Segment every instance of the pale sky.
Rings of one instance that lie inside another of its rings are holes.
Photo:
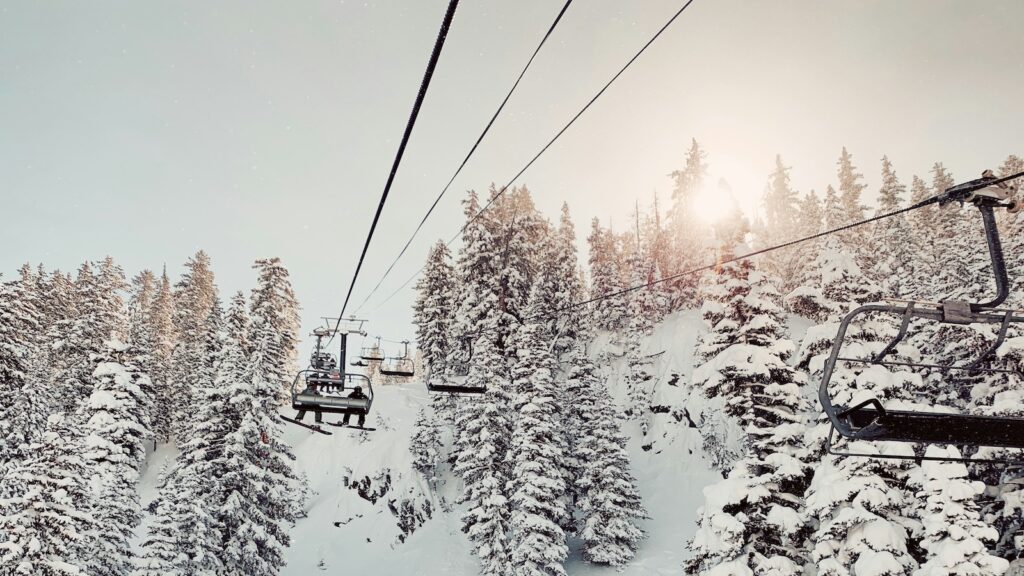
[[[448,0],[296,2],[238,1],[209,2],[7,1],[0,3],[0,239],[0,271],[9,276],[25,260],[72,271],[82,261],[111,255],[131,273],[165,264],[173,275],[197,248],[210,253],[223,297],[254,284],[251,261],[279,255],[289,268],[304,311],[305,331],[339,310]],[[748,212],[754,211],[776,153],[782,154],[800,193],[832,183],[841,146],[848,146],[874,194],[882,154],[888,154],[904,183],[942,160],[960,180],[975,177],[1011,153],[1022,154],[1024,73],[1019,30],[1024,4],[1018,0],[965,2],[954,0],[698,0],[520,181],[532,189],[539,207],[551,216],[568,200],[582,241],[594,215],[623,227],[634,202],[671,193],[668,173],[679,167],[691,137],[706,147],[713,177],[726,177]],[[561,0],[462,1],[355,295],[362,301],[459,163],[561,6]],[[430,243],[459,229],[463,191],[507,181],[684,2],[680,0],[576,0],[484,143],[381,292],[386,295],[419,267]],[[412,336],[409,289],[384,308],[366,310],[370,330],[395,340]]]

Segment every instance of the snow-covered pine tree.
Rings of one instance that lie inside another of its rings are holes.
[[[283,551],[290,543],[288,529],[295,519],[296,508],[293,495],[301,491],[291,465],[294,457],[281,438],[283,431],[276,415],[281,387],[278,380],[280,367],[272,366],[285,357],[275,347],[280,346],[281,339],[267,319],[269,315],[260,314],[253,321],[254,349],[242,377],[226,388],[232,425],[223,446],[224,471],[221,480],[224,495],[218,515],[223,528],[223,551],[220,556],[226,573],[238,573],[250,576],[275,576],[284,564]],[[238,345],[229,338],[225,344],[227,348]]]
[[[670,281],[659,281],[671,275],[675,265],[674,262],[676,258],[672,251],[672,244],[670,234],[662,215],[658,196],[655,191],[651,212],[644,221],[643,242],[648,246],[648,250],[654,262],[655,274],[659,283],[655,285],[658,293],[659,302],[663,308],[659,312],[658,321],[673,310],[674,292]]]
[[[910,523],[908,505],[912,496],[906,491],[907,466],[903,461],[866,458],[846,458],[827,455],[815,467],[815,473],[807,492],[805,522],[810,534],[811,557],[820,575],[844,575],[877,567],[892,575],[910,574],[917,566],[910,552],[905,525]],[[797,366],[808,370],[814,382],[819,382],[825,358],[829,352],[841,317],[854,306],[879,297],[880,289],[862,274],[850,250],[839,241],[830,239],[814,263],[810,277],[816,278],[817,303],[813,317],[821,323],[808,329],[798,354]],[[882,366],[840,362],[835,368],[830,386],[835,404],[849,406],[872,396],[885,403],[909,400],[911,391],[920,387],[920,377],[907,371],[891,372]],[[850,326],[844,340],[846,353],[856,357],[869,357],[880,350],[895,334],[895,327],[884,319],[871,317]],[[809,454],[820,454],[831,427],[823,420],[809,430],[806,439]],[[843,444],[841,449],[862,453],[878,453],[879,449],[868,443]],[[887,454],[906,454],[910,445],[883,446]]]
[[[92,500],[88,483],[88,466],[81,453],[80,445],[81,431],[73,422],[58,413],[50,416],[41,438],[30,446],[28,458],[20,462],[0,479],[0,494],[12,493],[13,497],[0,499],[0,571],[3,575],[64,576],[75,574],[89,574],[87,562],[96,552],[86,546],[93,541],[95,531],[102,528],[91,515]]]
[[[571,307],[584,299],[585,287],[580,275],[580,270],[577,256],[575,230],[567,203],[563,203],[558,227],[554,229],[545,245],[543,254],[539,261],[538,282],[547,283],[544,289],[549,331],[555,338],[553,351],[556,360],[571,349],[574,343],[584,329],[582,325],[584,319],[580,311]]]
[[[743,431],[746,456],[739,460],[721,483],[705,490],[707,501],[699,520],[700,527],[690,546],[695,555],[685,568],[689,574],[774,574],[796,576],[802,572],[805,561],[801,546],[805,531],[801,518],[801,498],[809,480],[809,468],[803,462],[804,415],[809,407],[800,389],[806,379],[787,363],[795,347],[786,337],[782,313],[773,284],[747,260],[723,265],[727,296],[722,303],[718,320],[697,349],[705,361],[694,373],[694,380],[708,398],[722,397],[726,414],[739,421]]]
[[[136,558],[134,576],[185,576],[186,572],[182,567],[187,565],[189,559],[181,550],[179,543],[180,533],[172,511],[176,502],[177,490],[172,477],[166,477],[160,491],[155,507],[155,512],[149,525],[146,536],[142,541],[142,547]]]
[[[684,168],[669,174],[674,180],[671,206],[668,213],[668,226],[670,233],[672,252],[676,257],[671,269],[663,272],[670,274],[691,269],[704,264],[701,260],[704,253],[704,238],[709,234],[707,228],[696,215],[693,208],[694,197],[699,193],[707,177],[706,153],[694,138],[687,153]],[[691,275],[670,282],[675,294],[672,309],[693,305],[697,287],[697,278]]]
[[[939,207],[931,205],[907,213],[906,219],[910,226],[911,234],[911,245],[915,252],[914,282],[920,297],[925,296],[929,298],[933,296],[933,280],[938,271],[938,254],[936,230]],[[914,174],[910,189],[910,203],[915,204],[928,198],[931,194],[925,181]]]
[[[37,388],[42,396],[48,396],[45,381],[34,381],[31,366],[34,359],[39,357],[41,350],[38,345],[41,320],[38,302],[23,279],[0,283],[0,473],[7,466],[26,456],[22,447],[28,442],[36,429],[22,427],[28,410],[33,414],[47,410],[48,406],[31,406],[38,398],[34,395]]]
[[[232,338],[239,344],[242,354],[247,358],[253,351],[253,345],[250,339],[252,328],[252,323],[248,311],[248,302],[245,295],[242,291],[238,291],[232,296],[226,318],[226,323],[227,337]]]
[[[492,317],[481,327],[482,333],[475,342],[466,384],[470,386],[487,386],[487,392],[467,399],[459,405],[456,421],[457,434],[454,473],[464,481],[464,491],[460,501],[468,506],[462,518],[463,530],[468,536],[482,564],[481,573],[488,576],[503,576],[511,573],[509,544],[507,539],[509,526],[509,510],[507,484],[510,477],[509,464],[506,457],[511,433],[509,381],[504,358],[495,341],[497,320]],[[491,304],[495,297],[489,294]]]
[[[695,351],[695,362],[699,365],[707,364],[738,340],[740,332],[739,317],[731,319],[730,314],[741,315],[743,310],[738,308],[737,295],[741,298],[749,291],[749,278],[754,266],[751,260],[745,259],[717,266],[713,273],[704,275],[700,287],[701,313],[709,332],[702,337]],[[723,410],[713,410],[706,415],[703,435],[705,452],[710,456],[715,467],[723,470],[740,457],[742,452],[734,433],[738,432],[735,420],[730,420]],[[715,236],[720,244],[718,257],[721,261],[729,258],[735,254],[747,227],[745,218],[737,210],[728,218],[718,223]],[[693,387],[704,393],[704,378],[713,376],[713,370],[709,368],[699,377],[695,371],[692,381]],[[726,399],[723,395],[719,401],[722,408]]]
[[[171,369],[166,386],[171,403],[171,435],[183,441],[189,439],[188,423],[193,412],[192,393],[196,386],[199,371],[204,361],[203,338],[206,321],[217,297],[217,291],[209,257],[203,251],[199,251],[185,263],[186,271],[176,284],[173,296],[174,304],[173,322],[175,343],[171,358]]]
[[[172,388],[170,380],[172,371],[171,362],[175,345],[174,322],[174,297],[170,281],[165,267],[157,285],[147,314],[152,340],[150,350],[151,364],[150,375],[154,388],[154,403],[151,415],[152,422],[151,427],[156,439],[160,441],[167,441],[170,435],[173,404]]]
[[[614,236],[611,231],[601,227],[598,219],[594,217],[588,238],[589,252],[589,263],[591,283],[590,292],[592,298],[601,298],[590,307],[593,324],[596,329],[614,331],[623,327],[626,319],[626,300],[621,296],[608,296],[620,291],[625,287],[619,270],[617,250]]]
[[[165,475],[156,506],[156,516],[143,543],[137,576],[159,576],[165,570],[171,574],[213,575],[223,573],[223,532],[220,517],[220,508],[226,498],[222,480],[227,468],[224,447],[228,435],[236,426],[229,403],[232,388],[244,379],[247,360],[237,339],[224,326],[219,304],[215,301],[204,327],[204,343],[205,357],[194,393],[196,412],[190,416],[191,437],[183,443],[173,466]],[[232,304],[233,315],[246,315],[245,301]]]
[[[628,318],[625,343],[625,352],[627,364],[626,381],[628,404],[626,415],[640,422],[641,429],[645,435],[649,424],[648,419],[652,389],[654,378],[652,371],[653,359],[642,350],[643,341],[652,333],[654,320],[663,308],[658,301],[659,294],[650,283],[655,280],[654,262],[646,257],[645,251],[641,245],[632,254],[629,261],[631,271],[630,286],[647,286],[628,293]]]
[[[561,526],[568,512],[565,508],[565,475],[562,470],[563,451],[560,426],[561,410],[558,404],[551,349],[553,342],[543,319],[546,312],[542,290],[534,286],[525,313],[526,320],[514,337],[517,359],[512,371],[514,391],[512,407],[516,414],[512,431],[510,459],[512,467],[509,483],[510,502],[512,509],[510,520],[512,566],[516,576],[556,576],[565,574],[563,564],[568,554],[566,536]]]
[[[924,477],[923,488],[916,497],[926,502],[922,520],[924,535],[921,545],[927,552],[927,559],[913,575],[918,576],[932,576],[940,574],[970,574],[980,576],[1001,576],[1010,565],[1006,559],[990,554],[986,548],[997,541],[999,535],[996,529],[984,522],[975,499],[985,490],[983,482],[969,481],[967,467],[961,462],[926,461],[921,465]],[[961,459],[961,453],[954,447],[929,446],[926,457]]]
[[[770,174],[763,198],[765,209],[764,229],[760,235],[760,244],[767,246],[784,243],[796,238],[800,233],[800,202],[797,192],[792,189],[789,172],[792,168],[784,165],[780,155],[776,155],[775,170]],[[807,253],[802,245],[769,252],[761,261],[761,269],[769,275],[782,293],[787,293],[798,285],[806,261]]]
[[[583,344],[579,343],[573,353],[567,386],[578,388],[577,399],[569,414],[579,423],[569,425],[571,429],[578,430],[570,447],[581,467],[575,475],[575,490],[581,516],[583,551],[584,558],[593,563],[620,566],[630,561],[634,556],[645,533],[636,525],[638,520],[647,517],[631,469],[629,457],[626,451],[626,437],[620,432],[617,415],[618,411],[587,355]]]
[[[75,282],[76,317],[72,319],[66,333],[59,336],[53,353],[60,358],[56,379],[63,411],[70,415],[77,415],[80,406],[92,392],[91,374],[93,370],[91,355],[104,353],[106,341],[113,339],[124,341],[127,331],[126,312],[122,292],[127,286],[123,271],[110,257],[97,264],[84,263],[79,269]]]
[[[813,189],[799,200],[797,223],[800,237],[807,236],[821,232],[824,225],[824,208],[822,200]]]
[[[425,363],[430,374],[443,375],[446,369],[446,362],[451,346],[452,317],[456,306],[455,297],[455,273],[450,261],[451,257],[447,245],[440,239],[430,250],[423,274],[416,284],[417,298],[413,308],[418,348],[423,352]]]
[[[152,309],[157,287],[155,275],[150,270],[145,270],[133,277],[127,311],[128,329],[128,343],[130,350],[130,361],[149,377],[140,385],[145,403],[143,407],[150,430],[152,433],[152,424],[156,417],[157,391],[151,375],[160,369],[152,350],[157,339],[150,313]]]
[[[437,466],[441,463],[441,449],[440,424],[434,411],[425,407],[419,410],[409,448],[413,456],[413,466],[429,480],[433,481],[436,477]]]
[[[149,387],[148,376],[129,360],[131,355],[126,344],[113,340],[107,342],[107,350],[94,359],[93,391],[83,409],[86,436],[82,455],[87,462],[94,503],[93,516],[104,528],[89,545],[92,550],[89,563],[93,573],[115,576],[126,576],[132,571],[130,542],[141,519],[139,497],[136,488],[141,465],[145,457],[145,441],[150,434],[144,387]]]
[[[867,185],[862,182],[864,176],[858,172],[853,164],[852,156],[844,146],[837,164],[837,171],[839,198],[842,214],[842,223],[846,224],[863,220],[866,215],[867,206],[863,204],[861,196]],[[868,231],[863,226],[842,232],[840,236],[846,245],[855,250],[858,258],[865,254],[868,249],[867,242]]]
[[[255,324],[261,324],[277,340],[265,350],[264,360],[267,364],[263,368],[265,378],[278,386],[280,400],[288,396],[294,375],[298,370],[297,362],[300,321],[299,316],[299,305],[295,297],[291,284],[288,271],[278,258],[257,260],[253,266],[258,272],[257,287],[252,291],[251,306],[251,314],[255,331]],[[250,341],[256,342],[255,335]]]
[[[971,241],[980,237],[980,223],[977,216],[955,204],[950,204],[945,206],[937,207],[934,216],[933,228],[927,232],[932,235],[935,252],[934,256],[936,267],[934,276],[930,278],[933,298],[939,300],[956,297],[956,292],[962,291],[965,285],[964,279],[969,274],[970,266],[967,260],[967,256],[984,245]],[[956,184],[952,176],[940,161],[934,164],[932,170],[932,181],[930,194],[939,194]],[[974,217],[965,217],[969,214]]]
[[[912,237],[911,227],[905,216],[899,215],[875,222],[870,239],[870,249],[867,253],[865,260],[870,268],[869,274],[888,296],[899,298],[915,296],[915,279],[918,275],[913,268],[917,257],[912,242],[907,241]],[[882,157],[882,184],[879,192],[876,215],[892,212],[902,207],[905,187],[898,179],[887,156]]]

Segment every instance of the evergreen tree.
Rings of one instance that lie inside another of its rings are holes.
[[[416,285],[418,294],[414,307],[414,322],[416,330],[418,348],[423,351],[424,359],[430,373],[443,375],[446,368],[446,362],[451,345],[452,317],[455,307],[455,273],[450,261],[450,253],[446,244],[440,240],[431,248],[422,276]]]
[[[915,572],[915,576],[928,576],[936,574],[972,574],[980,576],[999,576],[1007,570],[1009,562],[1002,558],[989,554],[985,547],[994,543],[998,537],[996,529],[983,522],[975,498],[985,490],[983,482],[969,481],[966,465],[958,462],[925,461],[922,465],[924,476],[923,490],[917,494],[918,498],[925,501],[925,513],[923,518],[924,538],[920,545],[927,551],[927,561]],[[929,446],[926,456],[941,458],[961,458],[960,452],[954,447]]]
[[[175,346],[174,321],[174,296],[169,278],[164,268],[149,308],[145,313],[148,320],[151,340],[150,347],[150,356],[151,362],[150,375],[154,386],[153,401],[154,405],[151,414],[152,423],[151,427],[155,437],[162,441],[169,441],[174,398],[171,392],[172,356]]]
[[[819,574],[846,575],[880,564],[891,574],[910,574],[916,567],[905,525],[909,523],[911,495],[906,491],[907,465],[901,460],[841,457],[827,455],[819,462],[814,462],[815,472],[806,494],[805,526],[810,532],[811,557]],[[880,289],[866,278],[840,240],[823,250],[815,264],[819,299],[814,317],[821,323],[808,329],[798,355],[797,366],[809,370],[813,381],[820,381],[825,358],[830,351],[840,317],[854,306],[879,297]],[[909,391],[920,387],[920,376],[906,371],[891,372],[884,366],[839,362],[833,373],[829,388],[837,405],[851,406],[872,396],[887,404],[909,400]],[[895,326],[881,318],[868,317],[850,325],[844,340],[845,349],[857,357],[869,357],[882,349],[895,334]],[[823,416],[818,425],[809,430],[806,439],[809,455],[822,452],[831,427]],[[879,454],[879,449],[865,442],[842,443],[839,449],[856,453]],[[909,445],[882,446],[885,455],[907,456],[910,452]]]
[[[253,318],[254,351],[246,366],[243,378],[234,381],[226,390],[232,422],[223,447],[224,472],[220,478],[224,493],[218,516],[224,535],[221,557],[225,573],[239,573],[254,576],[275,576],[284,563],[283,552],[290,543],[288,528],[294,522],[296,507],[290,495],[299,491],[297,479],[291,467],[294,457],[281,437],[283,431],[276,415],[281,385],[277,378],[281,368],[270,365],[284,360],[285,355],[274,348],[280,345],[281,338],[267,320],[268,314]],[[231,347],[237,345],[228,338],[226,346]]]
[[[76,316],[68,323],[67,333],[54,343],[54,354],[60,357],[56,374],[56,382],[61,392],[62,409],[68,414],[76,414],[80,406],[92,392],[91,376],[93,368],[91,356],[105,352],[105,342],[112,339],[125,341],[127,333],[127,322],[124,301],[121,295],[127,285],[122,270],[109,257],[95,265],[86,262],[80,267],[74,284]]]
[[[594,327],[603,330],[615,331],[624,326],[626,315],[626,300],[621,296],[609,296],[620,292],[625,286],[619,270],[617,250],[613,234],[600,226],[599,221],[595,218],[592,222],[591,233],[588,238],[589,250],[589,262],[591,282],[591,298],[599,299],[590,308]]]
[[[410,451],[413,456],[413,466],[430,481],[435,480],[437,467],[441,460],[441,449],[440,426],[436,416],[432,411],[422,407],[418,413],[413,435],[410,441]]]
[[[247,311],[248,305],[246,297],[242,291],[237,291],[232,297],[226,319],[227,336],[234,339],[238,344],[243,355],[247,358],[253,351],[253,346],[250,337],[252,330],[252,322]]]
[[[84,409],[86,439],[83,456],[88,463],[95,504],[93,512],[95,519],[105,528],[90,545],[93,550],[90,560],[91,571],[112,576],[124,576],[130,573],[132,556],[130,541],[141,519],[139,499],[136,489],[141,464],[145,457],[144,440],[150,435],[144,388],[149,386],[148,376],[128,360],[128,347],[119,341],[108,341],[106,353],[97,356],[93,376],[93,391]]]
[[[298,354],[297,348],[300,324],[298,303],[294,295],[287,270],[278,258],[256,260],[253,268],[258,270],[257,285],[252,294],[251,305],[251,314],[255,331],[257,324],[261,324],[276,340],[267,348],[264,358],[266,365],[262,368],[267,381],[278,385],[279,398],[283,399],[289,395],[293,376],[298,370],[297,362]]]
[[[616,418],[617,409],[580,344],[572,357],[569,379],[579,390],[576,403],[571,406],[579,422],[573,429],[577,431],[573,448],[581,467],[575,480],[582,525],[583,555],[590,562],[615,566],[624,565],[634,557],[644,533],[637,525],[637,520],[646,517],[630,466],[630,460],[625,448],[627,440],[620,430]]]
[[[914,295],[914,283],[917,276],[913,266],[916,261],[916,252],[909,240],[912,236],[911,227],[903,214],[878,221],[874,226],[871,237],[871,246],[866,259],[871,269],[871,275],[881,286],[885,293],[894,297],[910,297]],[[903,205],[902,197],[905,192],[905,186],[900,183],[888,158],[883,155],[882,162],[882,184],[879,194],[876,215],[892,212],[900,209]]]
[[[463,527],[482,563],[482,573],[489,576],[511,574],[510,549],[507,537],[509,526],[509,507],[506,489],[510,474],[506,457],[512,428],[508,413],[510,401],[505,363],[494,339],[496,321],[491,320],[475,343],[466,386],[487,386],[486,392],[468,399],[460,405],[456,420],[457,438],[454,473],[463,479],[464,491],[460,501],[467,504],[467,512],[462,516]]]
[[[868,186],[862,182],[863,175],[857,172],[852,160],[852,156],[844,146],[837,164],[838,168],[837,174],[838,180],[839,198],[842,215],[843,224],[853,223],[865,219],[867,207],[862,203],[861,193]],[[857,251],[857,257],[860,258],[868,249],[866,244],[867,232],[863,226],[842,232],[840,236],[846,245]]]
[[[86,548],[86,543],[92,541],[94,531],[101,528],[91,514],[91,498],[89,492],[87,466],[79,447],[81,431],[60,413],[51,416],[40,439],[28,449],[29,456],[1,478],[0,494],[12,493],[13,497],[0,499],[0,575],[64,576],[88,573],[87,560],[94,552]]]
[[[693,208],[694,200],[704,186],[707,175],[706,153],[694,138],[687,153],[684,169],[671,172],[674,183],[671,206],[668,215],[668,225],[670,232],[672,251],[676,257],[673,267],[667,273],[673,274],[702,265],[703,247],[703,238],[707,236],[707,228],[696,215]],[[671,283],[675,297],[673,310],[693,302],[697,286],[695,276],[682,276]]]
[[[41,320],[36,300],[23,279],[0,283],[0,472],[9,464],[26,456],[23,448],[36,428],[24,428],[20,419],[39,411],[28,404],[36,400],[35,391],[40,388],[40,394],[46,395],[45,382],[30,379],[34,376],[31,366],[33,359],[42,352],[36,344]]]
[[[463,247],[458,257],[457,268],[458,279],[456,312],[452,327],[453,340],[473,342],[481,324],[498,304],[496,280],[499,263],[498,256],[495,252],[496,238],[494,234],[495,223],[490,212],[482,212],[475,192],[471,190],[463,205],[467,221],[462,233]],[[464,346],[452,346],[448,365],[465,365],[469,360],[469,348]]]
[[[198,373],[204,361],[204,347],[203,338],[206,321],[217,297],[217,291],[209,257],[203,251],[199,251],[185,263],[186,272],[175,286],[173,320],[175,345],[171,357],[171,371],[167,387],[171,401],[171,434],[183,441],[188,439],[190,414],[194,412],[193,393],[197,386]]]
[[[569,213],[568,204],[563,203],[558,227],[551,234],[540,260],[538,282],[543,285],[545,307],[548,311],[548,330],[555,338],[553,351],[557,359],[570,350],[583,329],[582,324],[584,320],[580,311],[573,306],[584,299],[585,287],[581,277],[576,247],[575,228]]]
[[[132,279],[132,287],[127,310],[128,328],[128,342],[132,362],[145,374],[150,375],[159,370],[153,350],[157,338],[151,315],[157,287],[155,275],[150,270],[143,270]],[[156,411],[157,396],[156,387],[151,376],[140,384],[144,402],[143,410],[151,432],[153,423],[157,416]]]
[[[651,388],[654,378],[652,372],[653,359],[643,353],[642,347],[643,341],[654,331],[652,318],[656,316],[658,307],[657,294],[651,285],[628,293],[629,315],[625,346],[627,365],[626,384],[629,400],[629,405],[626,411],[627,415],[640,420],[642,432],[646,434],[648,425],[647,416],[650,410]],[[630,265],[632,269],[630,286],[639,286],[653,279],[650,263],[643,258],[641,251],[637,250],[631,258]]]
[[[797,192],[791,186],[789,172],[791,168],[784,165],[779,154],[775,160],[776,167],[769,177],[763,200],[765,208],[765,229],[761,235],[763,244],[767,246],[787,242],[798,237],[801,233],[800,202]],[[798,284],[807,254],[803,246],[795,246],[770,252],[763,258],[762,270],[770,276],[783,293],[787,293]]]
[[[515,390],[512,408],[518,416],[514,419],[510,456],[512,467],[509,485],[511,512],[511,559],[515,574],[525,576],[565,575],[564,562],[568,554],[568,548],[561,524],[567,513],[563,498],[566,488],[561,467],[563,456],[559,423],[561,410],[557,404],[550,336],[541,317],[545,311],[541,291],[534,287],[526,311],[527,320],[517,335],[517,360],[512,373]]]
[[[134,576],[185,576],[186,572],[181,567],[187,565],[188,559],[181,551],[178,540],[179,536],[178,525],[174,520],[172,511],[176,494],[176,486],[168,477],[160,491],[153,520],[148,529],[147,537],[142,541],[142,550],[136,561]]]
[[[982,246],[968,240],[980,238],[979,230],[980,226],[976,219],[965,218],[965,212],[956,203],[936,208],[932,229],[927,232],[932,236],[935,252],[934,256],[936,267],[934,276],[930,278],[933,298],[940,300],[956,298],[955,292],[963,288],[970,272],[970,265],[966,260],[975,245]],[[953,177],[946,169],[942,163],[934,163],[932,170],[931,194],[940,194],[955,184]]]
[[[785,337],[782,314],[773,285],[747,260],[723,265],[726,293],[716,322],[697,350],[705,361],[694,373],[694,380],[708,398],[723,398],[725,414],[738,420],[743,430],[746,456],[737,462],[723,482],[705,490],[707,501],[700,518],[700,527],[690,547],[696,553],[685,569],[689,574],[732,573],[766,573],[794,575],[802,573],[804,560],[800,547],[804,536],[800,500],[808,481],[808,467],[803,464],[804,414],[809,407],[800,389],[806,380],[787,363],[795,347]]]
[[[172,469],[165,476],[156,507],[156,517],[143,544],[139,576],[155,576],[165,570],[172,574],[214,575],[224,573],[223,544],[225,539],[220,510],[226,498],[223,479],[228,470],[227,458],[224,451],[228,436],[237,425],[238,416],[233,413],[230,405],[232,390],[244,381],[247,359],[237,339],[233,337],[230,319],[226,336],[219,304],[215,301],[204,327],[204,357],[194,393],[196,412],[190,415],[191,436],[184,443]],[[232,303],[233,322],[246,314],[245,301]]]

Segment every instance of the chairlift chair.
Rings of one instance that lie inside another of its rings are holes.
[[[991,300],[979,303],[953,300],[938,303],[908,302],[899,305],[871,304],[856,308],[842,319],[829,356],[825,363],[819,391],[819,399],[832,427],[827,448],[832,454],[862,456],[870,455],[834,451],[832,440],[834,433],[851,440],[907,442],[925,444],[947,444],[986,447],[1024,448],[1024,418],[907,410],[888,409],[875,397],[852,406],[834,405],[829,387],[837,362],[918,368],[947,374],[951,371],[966,371],[971,374],[1010,373],[1020,374],[1020,371],[987,367],[986,363],[1005,340],[1010,325],[1024,323],[1024,317],[1018,311],[998,308],[1008,297],[1009,281],[993,210],[997,207],[1015,209],[1014,203],[1004,203],[1008,196],[1004,191],[990,185],[995,178],[988,176],[948,189],[939,205],[954,201],[969,202],[980,210],[997,291]],[[976,360],[960,365],[950,365],[895,361],[886,359],[906,336],[913,319],[956,325],[990,324],[998,327],[996,338]],[[898,319],[900,327],[896,337],[871,358],[853,358],[841,356],[844,338],[852,321],[867,314],[889,315]],[[949,460],[945,458],[909,456],[885,456],[900,458]]]
[[[328,413],[363,416],[369,413],[373,400],[373,390],[371,382],[365,375],[346,373],[345,366],[347,347],[347,338],[350,333],[363,334],[361,327],[363,321],[349,320],[350,324],[342,328],[339,323],[333,328],[319,328],[313,332],[316,342],[309,368],[301,371],[296,375],[291,388],[291,405],[298,413],[294,419],[281,417],[292,423],[325,433],[318,426],[305,424],[302,420],[307,412],[314,412],[317,425],[322,421],[322,414]],[[323,350],[322,339],[327,336],[340,338],[338,362],[335,362],[333,355]],[[363,397],[352,398],[348,396],[358,387]]]
[[[381,338],[377,336],[375,345],[370,347],[362,347],[359,357],[361,360],[368,361],[382,361],[386,359],[380,346]]]
[[[425,379],[428,391],[455,394],[481,394],[486,392],[486,388],[481,386],[467,386],[466,383],[469,372],[470,360],[472,356],[472,335],[465,335],[460,339],[465,353],[464,358],[459,362],[449,366],[446,373],[434,375],[429,373]]]
[[[415,375],[415,366],[413,360],[409,356],[408,349],[409,341],[403,341],[403,354],[399,356],[388,358],[386,362],[382,362],[378,369],[380,373],[384,375],[406,377],[410,377]]]

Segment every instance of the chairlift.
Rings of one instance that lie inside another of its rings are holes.
[[[381,338],[377,336],[375,345],[370,347],[362,347],[359,357],[361,360],[368,361],[383,361],[385,358],[381,346],[380,347]]]
[[[371,382],[365,375],[346,373],[345,368],[348,334],[353,333],[365,335],[362,330],[362,320],[350,319],[344,328],[339,321],[335,327],[317,328],[312,335],[317,339],[310,361],[310,366],[296,375],[291,388],[291,405],[297,412],[296,418],[281,417],[286,421],[326,435],[332,434],[320,427],[323,413],[364,416],[369,413],[373,400],[373,390]],[[340,339],[338,361],[323,348],[322,338],[336,336]],[[315,423],[311,425],[301,421],[309,411],[314,413]]]
[[[953,300],[936,303],[908,301],[901,304],[870,304],[856,308],[842,319],[829,356],[825,363],[818,397],[831,424],[827,450],[838,455],[879,457],[879,454],[861,454],[835,451],[832,442],[835,433],[850,440],[906,442],[924,444],[945,444],[985,447],[1024,448],[1024,417],[991,416],[925,411],[887,409],[879,399],[873,398],[852,406],[834,405],[829,386],[837,362],[916,368],[948,375],[952,371],[963,371],[975,375],[1009,372],[1020,375],[1020,371],[989,367],[987,363],[1005,340],[1010,325],[1024,323],[1020,311],[998,308],[1009,295],[1009,282],[993,208],[1016,209],[1005,188],[991,185],[997,179],[986,173],[985,177],[950,188],[940,201],[940,205],[955,201],[972,203],[981,214],[997,292],[991,300],[981,303]],[[997,327],[997,336],[977,359],[960,365],[889,360],[887,358],[906,337],[911,323],[915,319],[935,323],[958,325],[990,324]],[[841,356],[847,329],[854,320],[867,314],[893,316],[899,323],[898,334],[871,358],[854,358]],[[923,460],[950,460],[921,456],[881,455],[881,457]],[[959,460],[976,462],[983,460],[965,458]]]
[[[378,369],[381,374],[391,376],[410,377],[415,375],[415,367],[413,359],[409,357],[408,341],[403,341],[403,355],[388,358],[386,362],[382,362]]]
[[[470,361],[472,357],[472,342],[475,335],[464,335],[459,339],[462,344],[464,352],[460,361],[450,364],[444,373],[436,374],[428,374],[425,380],[428,391],[455,394],[480,394],[486,392],[486,388],[481,386],[467,386],[466,382],[469,373]]]

